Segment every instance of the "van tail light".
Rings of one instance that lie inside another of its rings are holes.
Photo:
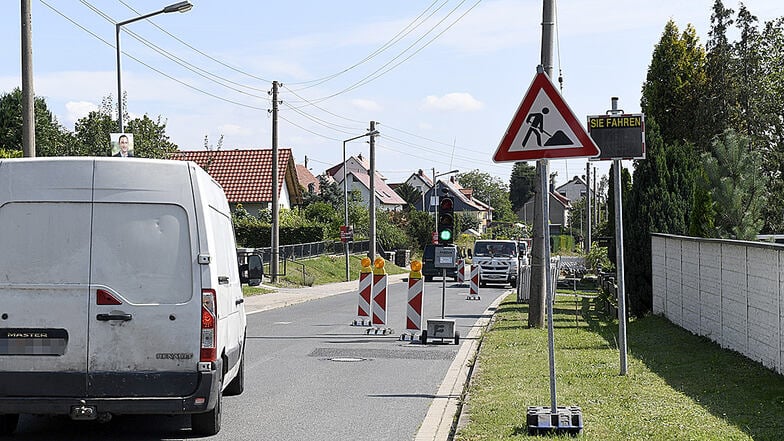
[[[102,289],[97,289],[96,296],[96,301],[97,305],[119,305],[123,303],[107,291]]]
[[[202,296],[201,323],[201,334],[200,357],[200,362],[214,362],[217,358],[216,341],[217,333],[216,331],[217,323],[216,294],[214,289],[202,289]]]

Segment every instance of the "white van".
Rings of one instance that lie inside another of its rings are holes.
[[[107,420],[114,414],[192,414],[192,429],[199,434],[215,434],[220,430],[222,393],[237,394],[243,391],[246,317],[237,265],[234,235],[228,203],[220,186],[193,162],[118,158],[45,158],[37,159],[0,159],[0,436],[14,432],[20,414],[64,414],[74,419]]]

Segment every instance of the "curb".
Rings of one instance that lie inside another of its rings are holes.
[[[506,291],[493,301],[488,307],[472,328],[449,368],[416,436],[414,441],[447,441],[452,439],[458,422],[464,397],[481,343],[482,333],[487,329],[498,306],[511,292]]]

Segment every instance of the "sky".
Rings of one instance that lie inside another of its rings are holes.
[[[494,163],[492,158],[536,72],[541,52],[542,0],[290,1],[191,0],[194,6],[189,12],[165,14],[123,25],[120,37],[122,84],[131,118],[146,114],[165,121],[168,136],[182,150],[272,148],[271,81],[282,83],[279,94],[278,147],[292,149],[296,163],[305,163],[315,175],[342,161],[343,141],[364,134],[371,120],[377,121],[376,168],[390,183],[401,182],[420,169],[428,173],[484,171],[508,184],[513,163]],[[640,113],[640,93],[654,49],[668,20],[673,19],[681,31],[690,23],[706,44],[713,0],[652,0],[622,1],[575,0],[556,2],[556,33],[554,53],[554,77],[563,76],[562,96],[584,126],[588,115],[604,114],[615,96],[626,113]],[[65,128],[72,131],[77,120],[98,109],[104,97],[118,95],[114,23],[159,10],[176,0],[31,0],[32,13],[34,89]],[[0,28],[0,94],[21,86],[20,1],[3,0]],[[558,185],[586,172],[586,159],[556,159],[548,162]],[[784,16],[782,0],[746,0],[745,5],[762,22]],[[347,156],[370,153],[366,137],[347,144]],[[608,173],[609,161],[593,162],[599,176]],[[726,7],[737,9],[739,3],[724,1]]]

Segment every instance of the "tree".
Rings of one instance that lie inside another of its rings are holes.
[[[662,129],[661,135],[665,143],[670,144],[674,142],[689,142],[696,143],[702,139],[698,124],[694,124],[694,109],[698,108],[703,94],[705,79],[705,51],[699,44],[695,29],[689,24],[681,35],[674,22],[671,20],[666,23],[662,37],[655,47],[644,85],[641,101],[641,107],[647,119],[655,119]]]
[[[422,192],[414,187],[407,183],[404,183],[396,187],[394,191],[403,199],[407,202],[406,211],[411,210],[411,207],[415,206],[417,203],[422,201]]]
[[[414,242],[418,248],[423,249],[425,245],[431,243],[432,236],[431,235],[434,229],[432,216],[429,213],[415,210],[411,210],[407,213],[408,221],[405,226],[406,233]]]
[[[763,211],[765,222],[763,229],[766,233],[776,233],[784,231],[784,119],[781,115],[781,107],[784,100],[784,65],[784,17],[773,21],[765,23],[760,40],[759,51],[762,56],[761,69],[760,100],[758,104],[760,122],[762,127],[754,133],[761,138],[760,142],[763,156],[763,170],[769,181],[767,204]]]
[[[37,156],[51,156],[51,152],[60,149],[70,150],[74,144],[74,140],[70,133],[61,126],[48,108],[44,98],[36,97],[34,101],[35,127],[35,143]],[[12,92],[0,95],[0,148],[9,151],[22,150],[22,90],[16,87]]]
[[[166,123],[159,115],[154,121],[145,114],[144,116],[130,120],[125,128],[125,132],[134,133],[134,155],[141,157],[148,158],[169,159],[173,153],[177,152],[178,148],[176,144],[172,143],[166,133]]]
[[[616,211],[615,204],[615,164],[613,164],[609,170],[607,206],[608,217],[606,227],[611,244],[607,252],[607,256],[613,265],[617,265],[616,256],[616,222],[615,215]],[[622,211],[625,215],[628,206],[632,189],[632,179],[628,169],[621,167],[621,191]],[[624,232],[628,227],[629,219],[624,219]]]
[[[703,151],[707,151],[710,146],[711,139],[728,128],[737,117],[737,106],[738,84],[732,47],[727,38],[727,30],[733,23],[732,14],[734,10],[725,8],[721,0],[715,0],[711,17],[711,27],[707,44],[706,69],[706,81],[704,86],[703,99],[697,108],[699,117],[703,124],[697,125],[703,127],[702,136],[699,143]]]
[[[624,206],[624,227],[625,277],[630,308],[633,314],[641,317],[652,308],[651,241],[651,233],[687,234],[691,208],[694,182],[694,170],[698,168],[694,146],[690,144],[677,143],[672,145],[667,145],[660,134],[661,130],[655,120],[646,118],[646,159],[635,161],[629,203]]]
[[[758,151],[749,150],[749,139],[729,129],[722,136],[715,139],[711,153],[704,153],[701,158],[710,188],[711,199],[716,202],[715,225],[718,237],[745,240],[754,240],[763,225],[762,210],[766,203],[765,192],[767,180],[759,171],[761,167],[761,157]]]
[[[475,170],[470,172],[458,174],[456,177],[461,186],[473,189],[473,197],[490,205],[494,210],[494,220],[501,220],[514,221],[515,219],[512,210],[507,187],[499,178],[495,177],[488,173]]]
[[[516,212],[521,209],[526,202],[534,195],[534,190],[536,182],[536,167],[528,164],[527,162],[516,162],[513,167],[512,173],[510,178],[509,193],[509,197],[511,204],[512,211]]]
[[[715,204],[710,193],[710,184],[703,168],[697,172],[694,186],[693,207],[691,214],[689,226],[689,235],[695,237],[715,237],[716,234],[714,222],[715,214]]]

